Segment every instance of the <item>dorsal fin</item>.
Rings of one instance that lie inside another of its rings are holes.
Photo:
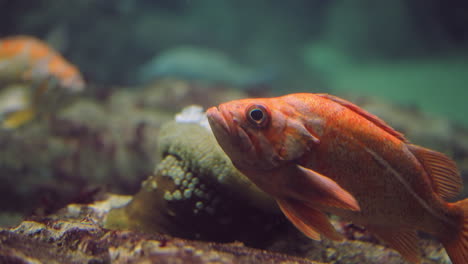
[[[395,130],[382,120],[376,116],[368,112],[356,105],[348,101],[338,97],[332,95],[326,94],[316,94],[316,95],[333,101],[349,109],[362,116],[368,120],[372,122],[377,126],[381,128],[390,134],[401,140],[405,142],[407,142],[403,134]]]
[[[440,195],[445,200],[453,198],[460,193],[462,186],[462,181],[460,174],[454,161],[441,153],[418,146],[410,144],[407,145],[410,150],[422,164],[429,175],[434,187],[436,193]]]

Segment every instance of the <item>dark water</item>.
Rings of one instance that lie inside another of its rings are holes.
[[[377,95],[393,101],[420,106],[425,110],[467,123],[465,102],[468,71],[467,61],[468,37],[468,4],[462,1],[446,2],[438,0],[420,1],[374,1],[370,0],[348,1],[299,0],[295,1],[266,0],[252,1],[245,0],[221,1],[216,0],[142,1],[125,0],[81,1],[43,0],[32,1],[20,0],[1,0],[0,5],[0,36],[23,34],[34,35],[46,40],[62,52],[83,71],[87,79],[97,83],[135,85],[161,75],[172,74],[184,77],[221,80],[226,80],[240,86],[266,81],[280,93],[298,91],[327,91]],[[147,66],[152,59],[167,53],[172,55],[157,66]],[[189,57],[200,50],[215,53],[206,60]],[[188,47],[188,52],[170,53],[179,47]],[[228,67],[217,67],[220,60],[230,62]],[[180,61],[190,61],[188,66],[176,64]],[[212,72],[213,68],[221,68],[220,72]],[[203,68],[206,72],[193,70]]]

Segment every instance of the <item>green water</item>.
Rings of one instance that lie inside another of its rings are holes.
[[[400,104],[415,106],[420,109],[428,115],[441,116],[445,117],[468,126],[468,106],[467,102],[468,94],[468,55],[454,55],[450,54],[398,60],[376,60],[358,61],[342,50],[333,48],[325,44],[308,46],[305,51],[305,63],[310,71],[320,76],[325,84],[332,92],[340,94],[347,93],[376,96],[386,100]]]

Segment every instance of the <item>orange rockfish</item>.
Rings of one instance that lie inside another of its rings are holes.
[[[377,117],[347,101],[330,95],[300,93],[275,98],[247,99],[233,101],[208,109],[207,114],[210,125],[217,140],[236,167],[253,181],[256,185],[274,198],[285,215],[299,230],[312,239],[320,239],[320,235],[336,240],[343,238],[329,222],[325,212],[332,213],[364,227],[402,254],[409,261],[419,263],[417,230],[432,234],[441,241],[454,264],[468,264],[468,199],[453,203],[446,202],[460,192],[462,182],[455,163],[443,154],[409,143],[403,136]]]
[[[0,77],[13,78],[25,81],[45,81],[53,78],[63,88],[73,91],[80,91],[84,89],[85,83],[78,69],[67,61],[62,56],[47,45],[47,44],[36,38],[28,36],[13,36],[0,39]]]

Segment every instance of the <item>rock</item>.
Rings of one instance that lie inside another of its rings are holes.
[[[115,231],[102,228],[101,223],[102,216],[110,209],[128,202],[128,197],[109,195],[106,200],[91,205],[71,205],[57,214],[42,218],[25,220],[18,227],[7,229],[0,229],[0,263],[7,263],[157,263],[253,263],[257,264],[266,263],[289,263],[312,264],[316,262],[266,251],[249,248],[240,243],[221,244],[180,239],[165,235],[136,233],[127,231]]]
[[[152,172],[157,159],[156,152],[157,136],[160,124],[173,118],[174,113],[153,106],[152,109],[138,105],[142,93],[121,91],[113,93],[106,101],[87,97],[80,98],[44,118],[9,131],[0,130],[0,144],[2,151],[0,162],[0,211],[19,212],[27,215],[37,208],[42,208],[46,214],[64,206],[71,201],[87,195],[90,190],[105,186],[114,192],[129,193],[136,192],[141,181]]]
[[[140,263],[145,261],[163,263],[322,263],[315,261],[352,264],[372,264],[377,263],[400,264],[405,263],[399,254],[369,238],[365,231],[349,225],[342,225],[336,218],[332,218],[332,222],[340,232],[350,233],[350,229],[360,240],[347,239],[342,242],[335,242],[325,239],[319,242],[310,240],[291,227],[290,231],[275,239],[274,243],[261,250],[245,247],[242,242],[228,243],[218,243],[186,240],[163,234],[112,230],[101,227],[109,211],[126,205],[133,197],[129,196],[106,194],[103,200],[88,204],[72,204],[50,216],[29,218],[16,227],[0,229],[0,263]],[[437,242],[424,238],[420,243],[423,253],[422,264],[450,264],[444,251]]]

